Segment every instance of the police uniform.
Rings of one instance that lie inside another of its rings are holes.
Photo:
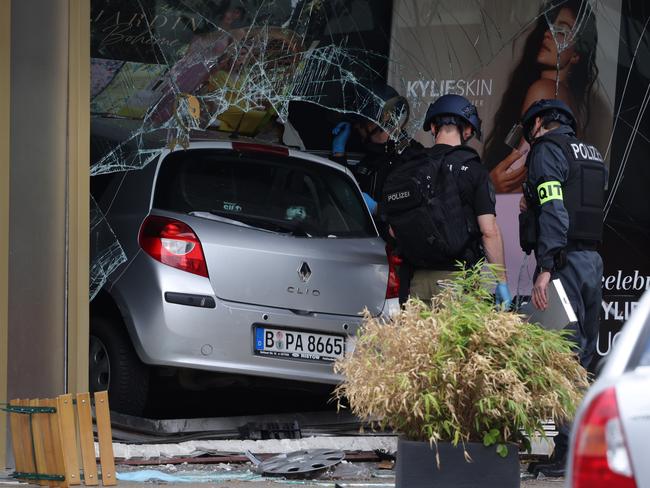
[[[404,159],[407,155],[398,154],[392,141],[383,144],[375,143],[367,143],[364,145],[365,153],[364,157],[355,165],[349,165],[346,156],[332,156],[330,159],[349,168],[353,174],[362,191],[366,193],[375,201],[380,201],[382,194],[383,184],[388,174],[394,166]],[[419,142],[410,139],[406,150],[421,150],[423,147]]]
[[[366,194],[376,202],[381,200],[384,183],[388,174],[414,151],[421,151],[424,147],[417,141],[410,139],[407,146],[402,153],[398,155],[393,140],[383,144],[369,142],[365,144],[366,155],[355,165],[349,165],[346,155],[338,156],[331,156],[330,159],[350,169],[362,192]],[[381,238],[394,248],[396,244],[390,233],[387,222],[379,214],[373,217],[379,234]],[[407,290],[402,290],[402,297],[406,296]]]
[[[599,326],[599,315],[602,298],[601,284],[603,269],[602,260],[596,249],[602,239],[605,169],[602,157],[595,147],[583,143],[576,138],[570,126],[563,124],[534,140],[527,160],[528,174],[526,183],[527,191],[533,200],[533,209],[537,230],[537,241],[534,249],[539,272],[543,270],[551,272],[551,279],[560,279],[578,319],[578,323],[571,326],[572,334],[571,338],[577,347],[582,365],[588,367],[594,357]]]
[[[472,242],[467,249],[463,260],[468,267],[475,264],[484,256],[477,216],[488,214],[496,215],[495,208],[495,191],[487,170],[481,162],[478,154],[472,149],[466,146],[458,146],[454,147],[444,144],[436,144],[429,150],[433,160],[446,152],[445,163],[449,165],[457,183],[461,201],[464,207],[473,236]],[[449,261],[438,266],[434,269],[414,269],[410,284],[410,295],[424,300],[428,300],[441,291],[439,281],[450,279],[453,271],[457,269],[456,262]]]
[[[602,157],[596,148],[579,141],[570,126],[561,124],[533,141],[526,163],[528,172],[525,188],[529,209],[534,215],[536,238],[534,249],[538,267],[535,278],[541,271],[551,271],[551,280],[560,279],[569,300],[577,316],[578,322],[568,327],[572,334],[568,337],[574,342],[582,366],[588,369],[595,355],[599,326],[599,316],[602,298],[601,284],[603,272],[603,262],[596,248],[602,238],[604,192],[606,173]],[[555,448],[554,455],[555,463],[537,468],[548,476],[563,475],[571,423],[557,425],[558,435],[554,438]]]

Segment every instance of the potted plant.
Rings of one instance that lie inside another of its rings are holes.
[[[356,415],[384,429],[389,428],[401,434],[397,450],[396,484],[398,488],[431,487],[518,487],[520,478],[518,453],[520,446],[530,447],[526,439],[535,434],[544,436],[543,421],[550,418],[560,420],[571,418],[587,384],[587,372],[579,365],[570,343],[562,332],[544,330],[539,326],[527,323],[519,315],[496,308],[489,290],[494,289],[495,270],[480,263],[473,268],[459,270],[444,292],[433,299],[430,305],[414,299],[408,301],[398,315],[387,323],[366,313],[353,353],[336,363],[335,368],[345,379],[335,392],[340,404],[345,398]]]

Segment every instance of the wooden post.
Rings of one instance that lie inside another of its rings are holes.
[[[98,481],[96,459],[94,445],[94,439],[92,427],[92,417],[89,393],[81,393],[76,395],[77,401],[77,409],[79,424],[79,441],[81,448],[84,471],[84,484],[88,486],[94,485],[98,485]]]
[[[65,466],[63,456],[63,445],[61,439],[59,424],[59,412],[57,407],[57,403],[55,399],[48,399],[42,402],[45,406],[51,407],[57,409],[56,413],[50,414],[48,416],[49,425],[53,448],[52,465],[54,473],[65,476],[65,480],[55,483],[62,488],[68,488],[68,478],[65,470]]]
[[[21,431],[21,422],[20,420],[23,414],[15,413],[10,413],[10,423],[11,435],[13,454],[16,466],[16,472],[23,472],[27,471],[26,467],[26,452],[27,446],[23,446],[23,437]],[[15,399],[10,401],[10,406],[20,406],[20,400]]]
[[[94,396],[95,400],[95,413],[97,428],[99,447],[101,469],[102,481],[103,485],[108,486],[117,484],[115,469],[114,455],[112,443],[112,434],[110,418],[110,414],[107,390],[100,392],[95,392]]]
[[[53,413],[39,413],[34,415],[34,422],[38,425],[38,429],[40,432],[44,453],[46,470],[45,474],[52,475],[58,475],[63,473],[57,471],[56,458],[56,448],[53,437],[50,420]],[[49,399],[37,399],[37,406],[42,407],[49,407]],[[59,482],[54,480],[48,480],[47,483],[50,487],[59,487]]]
[[[36,472],[36,463],[34,455],[34,451],[32,441],[29,416],[24,414],[19,414],[18,424],[19,422],[19,434],[21,438],[21,445],[23,446],[24,458],[24,472],[32,473]],[[29,406],[29,400],[18,400],[18,406]]]
[[[80,478],[79,461],[77,453],[76,432],[72,395],[68,394],[57,397],[57,405],[59,432],[61,442],[65,476],[66,482],[70,485],[79,485],[81,481]]]
[[[43,427],[42,422],[42,414],[32,414],[29,418],[31,425],[31,434],[34,447],[36,466],[36,472],[39,474],[50,474],[48,468],[46,458]],[[29,406],[35,407],[39,406],[39,399],[29,400]],[[42,486],[47,486],[48,482],[45,480],[41,480],[37,483]]]

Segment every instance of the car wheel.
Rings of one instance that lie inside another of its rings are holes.
[[[149,368],[140,361],[124,328],[119,324],[106,318],[96,317],[92,320],[90,336],[89,383],[91,392],[108,390],[111,410],[131,415],[142,415],[146,402],[149,388]]]

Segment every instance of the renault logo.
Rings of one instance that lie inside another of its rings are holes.
[[[298,270],[298,274],[301,281],[305,283],[308,281],[311,275],[311,270],[307,263],[305,262],[304,261]]]

